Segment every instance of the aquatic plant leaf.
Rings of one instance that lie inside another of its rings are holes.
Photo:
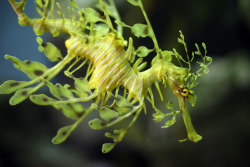
[[[13,56],[5,55],[5,58],[8,60],[13,62],[15,67],[21,71],[23,71],[29,78],[34,79],[38,77],[43,75],[48,69],[46,66],[38,62],[32,61],[21,61],[17,58]]]
[[[26,86],[29,81],[21,81],[9,80],[5,82],[0,86],[0,94],[9,94],[16,91],[17,90],[22,88]]]

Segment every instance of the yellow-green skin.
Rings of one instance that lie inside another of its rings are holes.
[[[112,30],[104,36],[94,36],[83,34],[84,25],[81,21],[66,19],[47,19],[45,15],[43,19],[31,19],[23,13],[24,7],[26,1],[17,2],[14,0],[9,0],[9,1],[18,15],[19,24],[23,26],[28,25],[32,27],[37,35],[42,35],[45,31],[49,31],[54,37],[62,33],[66,33],[70,35],[70,37],[65,43],[66,46],[71,59],[77,56],[83,57],[93,63],[94,70],[90,78],[89,83],[92,89],[97,89],[97,94],[101,94],[123,86],[127,89],[130,96],[138,101],[142,107],[144,105],[144,97],[146,97],[149,90],[154,82],[165,80],[173,91],[179,101],[180,111],[183,115],[184,120],[188,133],[188,139],[197,143],[202,138],[195,131],[192,125],[190,117],[187,110],[186,101],[188,94],[183,93],[183,89],[185,88],[185,81],[184,79],[187,75],[187,70],[184,68],[178,67],[171,63],[171,54],[166,53],[160,57],[156,56],[153,61],[150,69],[140,72],[136,68],[132,68],[129,62],[129,59],[132,53],[129,46],[126,52],[123,47],[125,47],[123,38],[119,36],[115,30]]]
[[[72,37],[65,42],[68,51],[73,56],[81,56],[86,58],[93,62],[95,69],[90,80],[90,85],[95,88],[100,92],[106,91],[104,92],[110,91],[122,85],[129,90],[130,96],[135,98],[141,102],[144,100],[144,96],[148,91],[154,81],[161,80],[165,77],[169,82],[170,87],[176,89],[171,79],[167,79],[169,77],[175,80],[175,76],[186,75],[186,70],[176,66],[171,63],[171,59],[162,57],[162,59],[156,58],[150,69],[142,72],[138,72],[133,69],[129,63],[130,51],[125,52],[123,48],[124,46],[124,40],[115,32],[109,32],[106,36],[97,38],[89,36],[85,37],[81,32],[82,25],[79,21],[66,19],[59,19],[55,20],[51,19],[31,19],[24,14],[22,8],[22,3],[15,2],[14,0],[9,0],[19,17],[19,24],[23,26],[28,25],[32,27],[37,35],[41,35],[46,31],[48,31],[55,36],[56,36],[63,32],[70,34]],[[178,86],[184,86],[184,81],[178,81]]]
[[[185,81],[180,79],[175,79],[178,77],[187,75],[187,71],[183,68],[177,67],[170,62],[169,55],[160,59],[156,57],[153,62],[151,68],[143,72],[139,72],[132,68],[129,63],[130,51],[125,52],[123,48],[123,41],[119,39],[115,33],[109,33],[105,36],[97,39],[92,37],[84,38],[73,36],[66,41],[66,46],[69,51],[74,55],[78,55],[84,57],[92,62],[95,69],[91,77],[90,81],[90,85],[100,93],[110,91],[121,86],[125,86],[125,89],[129,90],[129,95],[138,100],[142,105],[144,102],[144,98],[148,92],[148,90],[154,82],[159,81],[166,79],[171,89],[178,99],[180,106],[181,111],[184,116],[184,121],[189,130],[189,139],[195,142],[199,141],[201,138],[201,136],[197,135],[195,131],[192,126],[190,116],[189,116],[184,96],[183,96],[180,88],[183,88],[185,84]]]
[[[139,72],[132,68],[129,62],[130,51],[125,52],[123,48],[123,41],[119,39],[115,33],[109,33],[104,37],[97,38],[92,37],[84,38],[73,36],[66,41],[66,46],[72,55],[78,55],[84,57],[92,62],[95,69],[91,77],[90,81],[90,85],[94,88],[98,90],[98,92],[103,92],[111,91],[119,86],[123,86],[130,91],[129,92],[130,96],[135,98],[141,102],[151,86],[155,81],[159,81],[163,80],[163,78],[167,79],[168,77],[174,79],[177,84],[178,81],[178,86],[172,83],[173,82],[170,78],[168,81],[172,89],[177,89],[184,84],[180,80],[176,80],[174,76],[186,75],[186,70],[182,68],[177,67],[170,62],[169,58],[156,58],[152,64],[151,68],[143,72]]]

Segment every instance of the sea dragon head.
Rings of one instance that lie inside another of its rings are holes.
[[[187,105],[188,101],[193,106],[195,105],[197,97],[194,95],[194,91],[191,89],[197,85],[197,81],[196,81],[198,77],[206,74],[209,72],[208,67],[212,61],[212,58],[207,56],[206,45],[202,42],[202,46],[204,50],[204,53],[201,52],[198,45],[195,44],[197,51],[192,52],[192,56],[189,56],[186,44],[184,40],[184,37],[180,30],[180,38],[178,38],[178,42],[184,46],[186,52],[187,58],[182,56],[174,49],[171,51],[160,51],[157,55],[152,62],[152,66],[156,68],[158,72],[157,74],[159,79],[168,84],[168,86],[172,89],[173,93],[177,98],[179,105],[179,111],[175,111],[173,107],[173,103],[170,102],[165,106],[173,112],[166,114],[162,113],[161,111],[155,108],[156,112],[153,116],[154,116],[156,122],[160,121],[167,116],[172,116],[172,119],[167,121],[163,127],[166,128],[174,124],[176,120],[175,119],[176,114],[181,113],[187,130],[188,138],[190,141],[197,142],[203,138],[197,134],[192,124]],[[191,68],[191,64],[193,65],[192,61],[193,61],[195,56],[198,56],[202,58],[202,62],[196,62],[200,65],[200,69],[194,72]],[[174,65],[178,63],[180,65]],[[161,94],[159,90],[160,96]],[[176,61],[174,59],[175,57]]]
[[[190,141],[197,142],[201,140],[202,138],[202,136],[198,135],[195,130],[192,124],[191,119],[189,114],[187,105],[187,101],[191,103],[192,106],[194,106],[196,101],[196,97],[193,93],[193,91],[189,89],[186,83],[186,80],[188,76],[188,70],[184,68],[178,67],[176,67],[175,70],[171,70],[168,74],[166,79],[169,86],[172,90],[174,95],[176,96],[178,100],[179,106],[180,111],[179,111],[182,115],[187,132],[188,136],[188,138]]]

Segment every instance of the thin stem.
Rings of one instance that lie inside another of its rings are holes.
[[[104,2],[103,4],[103,0],[99,0],[99,4],[100,3],[102,8],[103,8],[104,15],[105,15],[107,23],[112,30],[114,31],[114,28],[109,15],[106,8]]]
[[[141,110],[140,106],[137,106],[133,108],[132,111],[131,111],[128,113],[120,117],[112,122],[107,124],[104,126],[102,127],[104,128],[109,127],[119,122],[120,122],[126,118],[127,118],[136,112],[139,111],[139,114]],[[135,115],[137,115],[136,119],[138,116],[138,114]],[[135,120],[132,120],[133,123]],[[129,127],[133,125],[131,123],[131,125]]]
[[[45,104],[48,105],[53,105],[64,104],[75,103],[82,102],[86,102],[91,100],[95,98],[96,96],[97,98],[97,94],[92,94],[92,95],[82,98],[74,98],[69,100],[63,101],[58,101],[49,103],[49,102]]]
[[[158,53],[161,59],[162,57],[160,53],[160,50],[157,39],[156,38],[156,37],[151,24],[145,11],[142,3],[141,0],[139,0],[139,7],[140,7],[146,21],[149,29],[149,32],[151,32],[150,36],[153,41],[155,48],[155,49],[157,53],[157,55]]]
[[[112,7],[115,20],[120,21],[121,21],[121,19],[118,11],[114,2],[114,0],[109,0],[110,6]],[[123,27],[119,25],[117,26],[117,30],[120,36],[123,36]]]

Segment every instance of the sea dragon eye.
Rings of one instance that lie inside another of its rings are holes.
[[[185,88],[181,90],[180,93],[182,96],[187,97],[189,94],[189,90],[186,88]]]

